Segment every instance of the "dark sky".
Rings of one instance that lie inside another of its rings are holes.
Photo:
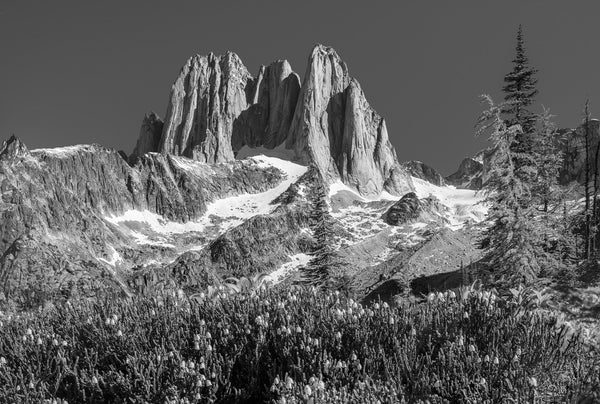
[[[401,160],[423,160],[448,175],[465,155],[472,155],[487,144],[473,137],[473,125],[481,109],[478,94],[488,93],[498,99],[504,74],[510,69],[518,23],[524,24],[526,47],[532,65],[539,69],[539,103],[550,108],[560,126],[574,126],[579,122],[584,101],[589,96],[593,115],[600,116],[600,3],[596,1],[507,0],[374,1],[326,0],[312,1],[162,1],[0,0],[0,139],[15,133],[31,148],[47,147],[94,142],[132,152],[144,113],[153,109],[164,118],[170,87],[186,58],[197,53],[236,51],[254,75],[261,65],[277,59],[288,59],[294,69],[303,77],[309,52],[316,42],[334,47],[349,66],[350,73],[359,80],[372,106],[387,119],[388,130]]]

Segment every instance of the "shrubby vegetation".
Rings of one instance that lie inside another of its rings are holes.
[[[0,329],[0,401],[38,402],[60,398],[72,402],[275,402],[279,403],[416,402],[494,402],[599,400],[599,353],[585,344],[569,325],[530,307],[536,303],[523,292],[514,290],[514,296],[503,297],[471,287],[443,294],[431,294],[425,303],[377,303],[366,308],[340,293],[305,287],[286,289],[260,289],[237,293],[224,288],[211,296],[198,295],[191,299],[181,294],[160,299],[107,300],[73,303],[26,315],[3,317]]]

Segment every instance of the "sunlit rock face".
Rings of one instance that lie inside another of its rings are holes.
[[[294,159],[308,165],[315,165],[325,178],[332,180],[340,179],[364,195],[375,195],[385,190],[393,194],[400,195],[413,189],[410,178],[397,162],[395,151],[389,140],[385,120],[370,107],[358,82],[349,75],[347,66],[333,49],[319,45],[312,50],[303,84],[285,59],[261,67],[256,78],[251,75],[238,56],[230,52],[223,56],[194,56],[187,61],[172,88],[163,130],[157,151],[189,157],[202,162],[215,163],[233,160],[239,150],[246,146],[251,148],[264,147],[268,149],[283,147],[294,152]]]
[[[293,148],[302,159],[315,165],[326,178],[335,179],[339,178],[345,183],[356,188],[363,195],[379,194],[383,190],[399,195],[412,190],[412,183],[407,173],[398,164],[395,151],[389,140],[385,120],[370,107],[358,82],[349,75],[347,66],[332,48],[319,45],[312,50],[292,125],[286,145]]]

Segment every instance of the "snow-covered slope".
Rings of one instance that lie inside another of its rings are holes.
[[[413,177],[413,181],[415,188],[415,192],[419,198],[425,198],[430,196],[434,196],[444,205],[449,208],[449,214],[447,217],[450,223],[450,227],[454,229],[461,228],[467,221],[479,222],[485,219],[487,212],[487,207],[484,202],[484,197],[482,193],[477,191],[465,189],[458,189],[453,186],[446,186],[440,187],[423,180]]]
[[[307,167],[274,157],[260,155],[249,158],[255,166],[265,168],[273,167],[285,173],[285,178],[280,184],[273,188],[261,193],[237,195],[213,201],[208,205],[205,213],[199,220],[182,223],[168,220],[159,215],[149,211],[129,210],[120,215],[106,215],[105,220],[118,227],[138,244],[151,245],[170,248],[179,252],[200,249],[212,238],[256,215],[270,214],[277,206],[270,203],[307,171]],[[192,173],[197,169],[205,169],[202,164],[192,160],[179,157],[175,161],[183,169]]]

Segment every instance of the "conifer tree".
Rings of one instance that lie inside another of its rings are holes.
[[[495,105],[489,96],[483,96],[484,101],[488,103],[488,109],[482,113],[478,123],[477,135],[488,134],[496,150],[489,172],[489,177],[484,187],[490,206],[488,217],[493,223],[483,234],[488,252],[488,258],[494,271],[503,277],[518,281],[527,281],[537,276],[540,268],[538,260],[539,249],[536,240],[537,236],[534,224],[535,213],[532,203],[532,188],[530,183],[522,179],[518,174],[519,170],[515,165],[515,153],[511,146],[522,132],[519,124],[509,125],[501,116],[506,107],[506,103]]]
[[[502,89],[505,95],[505,103],[502,111],[507,120],[507,128],[516,125],[520,125],[521,130],[515,138],[511,147],[515,151],[521,153],[526,153],[530,151],[532,146],[532,135],[535,130],[536,120],[535,114],[528,110],[538,92],[536,86],[538,81],[535,77],[537,70],[529,66],[529,61],[525,52],[522,26],[519,25],[517,36],[516,56],[513,60],[513,68],[504,78],[505,85]],[[526,160],[523,164],[527,164]]]
[[[314,189],[311,203],[312,205],[310,214],[313,225],[313,234],[316,241],[316,247],[311,254],[312,258],[303,269],[303,277],[305,282],[314,285],[326,285],[334,283],[341,278],[340,273],[345,263],[334,247],[335,237],[334,230],[335,226],[335,222],[329,211],[329,207],[327,201],[327,194],[324,186],[320,184]]]

